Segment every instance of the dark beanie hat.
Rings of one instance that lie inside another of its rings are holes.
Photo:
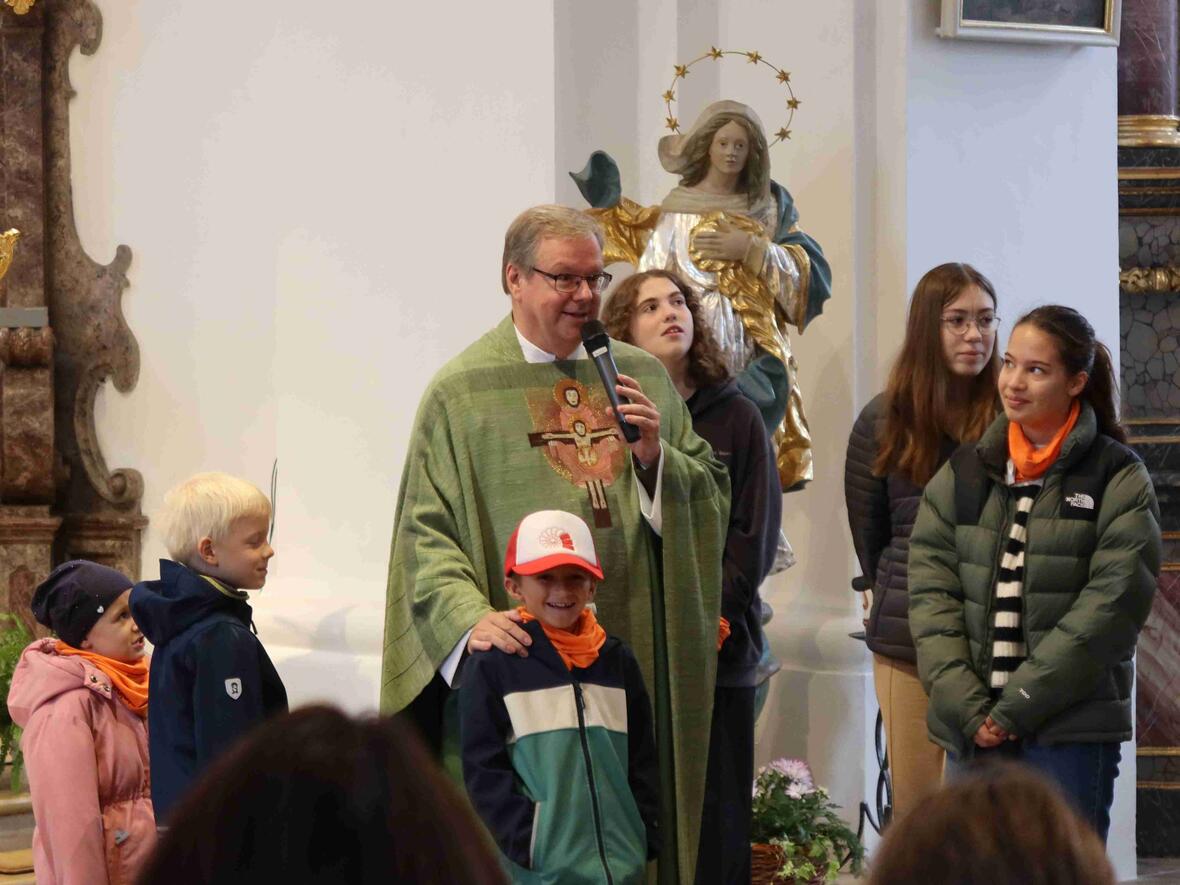
[[[31,608],[36,620],[53,631],[68,645],[78,647],[112,602],[131,587],[133,582],[115,569],[87,560],[70,560],[56,567],[45,581],[38,586],[32,599]]]

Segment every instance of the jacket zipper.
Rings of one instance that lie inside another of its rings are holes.
[[[573,680],[573,687],[575,696],[580,740],[583,752],[592,807],[592,813],[599,856],[602,864],[608,885],[614,885],[607,859],[603,835],[601,817],[586,729],[585,718],[585,704],[581,685],[577,680]]]
[[[993,481],[993,487],[997,489],[1002,499],[1005,512],[1004,528],[999,535],[999,541],[996,553],[993,558],[992,570],[988,584],[989,588],[985,613],[985,633],[981,651],[984,658],[979,671],[985,675],[989,692],[991,691],[990,683],[991,667],[994,656],[994,624],[996,589],[998,574],[1011,529],[1011,524],[1014,519],[1014,511],[1011,506],[1013,500],[1007,483]],[[983,506],[986,508],[986,498]]]

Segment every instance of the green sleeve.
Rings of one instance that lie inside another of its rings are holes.
[[[965,615],[965,598],[959,575],[955,525],[953,520],[955,476],[948,461],[926,487],[911,538],[908,565],[909,621],[916,648],[919,675],[929,697],[932,710],[939,721],[955,729],[969,742],[985,719],[991,702],[988,689],[975,671],[971,657]]]
[[[1105,489],[1097,519],[1097,543],[1090,561],[1089,580],[1070,608],[1011,677],[991,715],[1005,729],[1019,735],[1034,734],[1049,718],[1092,695],[1102,672],[1132,655],[1139,633],[1150,611],[1161,560],[1159,510],[1146,467],[1138,461],[1118,471]]]
[[[436,386],[426,393],[415,422],[401,480],[389,565],[382,675],[381,710],[388,714],[402,709],[416,697],[461,638],[490,608],[489,591],[481,577],[485,571],[472,562],[472,554],[479,551],[480,539],[468,537],[467,502],[457,465],[452,419]]]

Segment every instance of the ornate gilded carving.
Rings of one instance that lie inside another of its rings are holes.
[[[10,6],[17,15],[24,15],[28,13],[36,3],[36,0],[5,0],[6,5]]]
[[[1135,294],[1150,292],[1175,292],[1180,291],[1180,267],[1174,266],[1148,268],[1138,267],[1129,269],[1120,273],[1119,278],[1120,288],[1128,293]]]
[[[1180,117],[1172,115],[1119,115],[1117,122],[1117,142],[1120,147],[1144,147],[1161,146],[1174,147],[1180,145]]]
[[[3,280],[13,260],[16,244],[20,237],[20,231],[14,228],[6,231],[0,234],[0,280]]]

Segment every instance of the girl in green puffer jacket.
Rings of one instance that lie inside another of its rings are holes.
[[[962,446],[926,487],[909,548],[910,616],[920,677],[930,696],[928,723],[931,739],[948,750],[956,764],[989,754],[1017,757],[1054,779],[1105,840],[1122,742],[1131,738],[1132,659],[1139,631],[1149,613],[1161,562],[1159,511],[1146,467],[1128,447],[1117,419],[1110,354],[1081,315],[1066,306],[1046,306],[1024,315],[1014,328],[1004,355],[998,386],[1004,410],[977,445]]]

